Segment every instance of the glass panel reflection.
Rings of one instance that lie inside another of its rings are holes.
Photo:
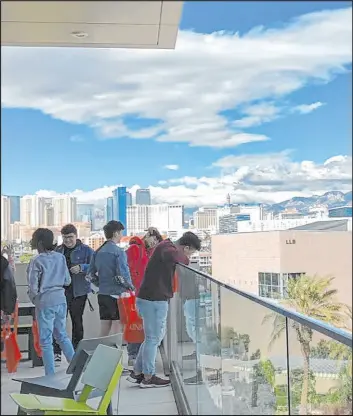
[[[305,326],[289,320],[289,354],[291,397],[291,414],[345,415],[352,415],[352,348],[331,339]]]
[[[288,386],[286,374],[287,362],[285,337],[272,339],[273,325],[279,322],[285,327],[285,323],[281,316],[258,304],[225,288],[221,288],[221,317],[222,323],[221,327],[222,357],[222,406],[223,414],[262,415],[288,414]]]

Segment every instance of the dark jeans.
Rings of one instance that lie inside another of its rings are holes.
[[[128,343],[127,346],[128,358],[131,359],[136,359],[138,353],[141,345],[143,345],[140,343]]]
[[[67,311],[70,315],[72,323],[72,343],[75,350],[77,345],[83,338],[84,334],[83,321],[83,317],[85,306],[87,299],[87,295],[80,296],[75,298],[73,295],[72,289],[68,288],[66,291]],[[61,354],[61,349],[59,345],[53,339],[54,354]]]

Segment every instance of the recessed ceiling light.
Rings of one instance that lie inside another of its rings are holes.
[[[71,34],[72,36],[77,38],[80,39],[88,37],[88,33],[80,31],[75,31],[71,32]]]

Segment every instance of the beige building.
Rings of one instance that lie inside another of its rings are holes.
[[[332,276],[336,277],[333,283],[338,290],[339,298],[341,302],[352,305],[352,235],[350,231],[324,231],[286,230],[280,231],[259,232],[212,236],[212,273],[215,278],[248,292],[267,297],[271,297],[275,294],[284,295],[287,279],[302,273],[309,275]]]

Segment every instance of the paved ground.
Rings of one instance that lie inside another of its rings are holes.
[[[113,399],[114,414],[123,415],[134,415],[138,414],[149,415],[178,415],[173,393],[171,387],[167,387],[156,389],[148,389],[144,390],[126,381],[124,376],[122,379]],[[9,396],[10,393],[19,392],[20,384],[12,380],[13,375],[7,374],[4,364],[1,364],[1,414],[14,415],[17,413],[17,408]],[[38,368],[31,368],[30,362],[23,362],[20,365],[16,374],[17,377],[35,377],[43,375],[44,371],[42,367]],[[157,369],[158,374],[163,375],[162,366],[160,358],[158,356]],[[93,405],[98,399],[93,399],[91,404]],[[65,368],[66,364],[62,363],[62,368]]]

